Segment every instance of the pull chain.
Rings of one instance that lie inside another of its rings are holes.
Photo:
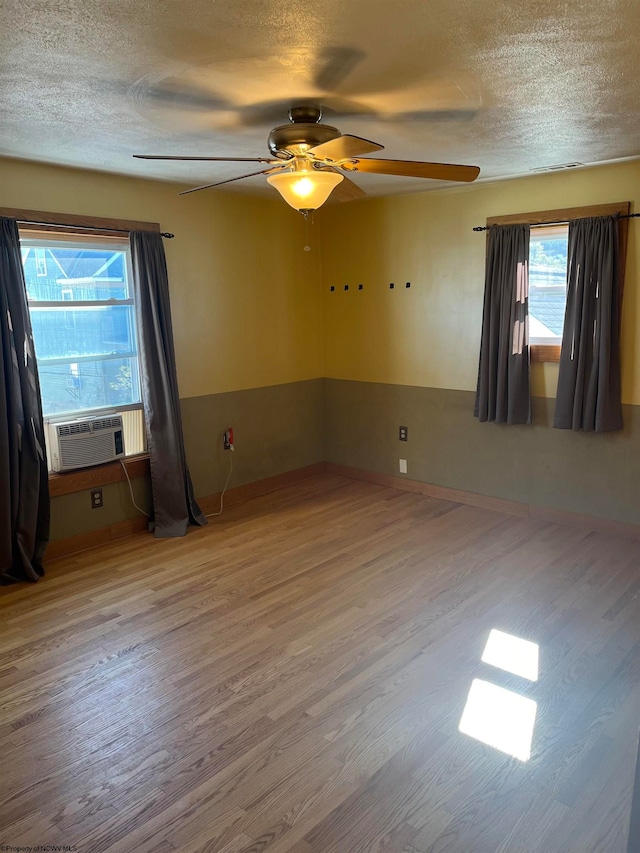
[[[304,219],[305,219],[306,243],[303,248],[304,251],[307,252],[311,251],[311,247],[309,243],[309,211],[305,210],[303,213]]]

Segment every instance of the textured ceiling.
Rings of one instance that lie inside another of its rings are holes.
[[[640,155],[639,0],[564,1],[496,0],[488,4],[472,0],[317,0],[313,3],[253,0],[4,0],[0,5],[0,155],[197,184],[228,178],[257,169],[236,164],[151,162],[133,160],[132,153],[265,157],[267,133],[274,125],[286,123],[289,105],[309,101],[324,104],[326,123],[384,144],[386,157],[480,165],[481,179],[527,174],[530,170],[574,161],[589,164]],[[358,174],[354,180],[373,196],[409,192],[439,186],[433,181]],[[274,194],[261,177],[230,185],[237,190]]]

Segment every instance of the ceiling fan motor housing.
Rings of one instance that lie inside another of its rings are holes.
[[[289,124],[276,127],[270,133],[268,139],[268,146],[271,154],[280,159],[289,159],[293,156],[303,153],[311,148],[341,136],[340,131],[335,127],[318,123],[294,122]]]

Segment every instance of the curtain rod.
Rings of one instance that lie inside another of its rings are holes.
[[[18,222],[22,225],[31,225],[46,226],[56,228],[65,228],[83,231],[94,231],[129,234],[131,230],[105,227],[101,226],[79,225],[68,224],[30,220],[23,220],[19,219]],[[162,237],[169,239],[173,239],[175,234],[167,232],[159,232]],[[152,230],[150,233],[159,233]]]
[[[533,227],[561,224],[566,224],[570,221],[577,221],[575,220],[568,220],[561,220],[530,223],[510,223],[513,224],[529,224]],[[630,214],[616,214],[616,218],[623,219],[640,217],[640,213],[634,213]],[[495,225],[479,226],[472,229],[475,232],[481,232],[486,231],[498,224],[497,222]],[[579,217],[576,219],[586,218],[590,218],[588,217]]]

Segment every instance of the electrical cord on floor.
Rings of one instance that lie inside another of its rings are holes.
[[[150,514],[138,506],[135,500],[131,481],[123,459],[120,459],[121,464],[125,474],[129,487],[130,494],[132,503],[135,508],[142,514],[149,518]]]
[[[229,451],[229,469],[225,484],[221,493],[220,498],[220,509],[216,512],[206,514],[206,518],[216,517],[221,515],[223,511],[224,507],[224,496],[230,481],[231,476],[233,468],[232,467],[232,457],[233,451],[231,448]]]

